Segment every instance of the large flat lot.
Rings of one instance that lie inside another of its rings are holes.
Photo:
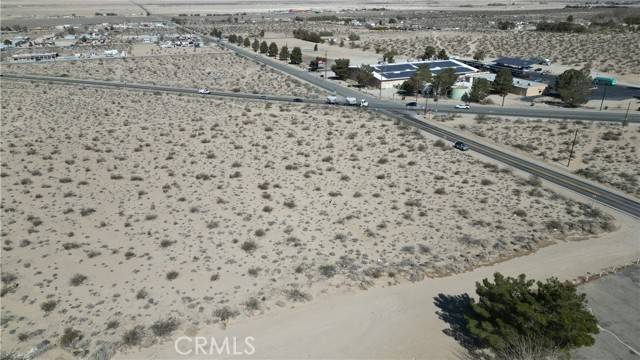
[[[617,223],[609,215],[589,205],[570,200],[508,170],[452,149],[450,145],[373,113],[358,109],[219,100],[207,98],[10,81],[2,81],[2,197],[3,349],[25,351],[46,338],[56,343],[67,326],[79,330],[85,337],[71,345],[78,355],[94,349],[100,340],[119,344],[125,331],[144,325],[146,342],[156,341],[149,327],[156,321],[175,316],[183,330],[217,322],[222,316],[218,310],[227,307],[233,316],[246,317],[342,288],[364,288],[456,273],[526,253],[561,239],[579,240],[612,231]]]

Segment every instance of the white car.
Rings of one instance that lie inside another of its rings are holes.
[[[202,88],[198,90],[198,93],[201,94],[209,94],[210,92],[208,88]]]
[[[459,109],[470,109],[470,106],[466,104],[459,104],[454,106],[456,107],[454,108]]]

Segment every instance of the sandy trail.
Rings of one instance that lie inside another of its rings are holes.
[[[368,291],[326,297],[293,309],[273,312],[260,317],[232,324],[225,330],[215,326],[201,329],[197,336],[214,337],[221,340],[225,336],[235,336],[239,339],[249,336],[255,337],[256,358],[423,358],[427,355],[434,359],[454,359],[462,349],[455,341],[442,332],[448,326],[437,317],[434,299],[438,294],[455,295],[466,293],[474,294],[474,283],[497,272],[510,275],[524,274],[539,279],[554,276],[564,279],[571,279],[607,268],[637,261],[640,255],[640,224],[637,220],[620,215],[621,228],[605,238],[584,240],[579,242],[564,242],[544,248],[533,254],[454,276],[382,288],[374,288]],[[127,352],[119,354],[117,358],[160,358],[198,358],[198,356],[178,356],[172,340],[138,352]],[[180,349],[185,352],[190,349],[184,341]]]

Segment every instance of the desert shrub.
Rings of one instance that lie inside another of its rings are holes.
[[[148,292],[143,288],[136,293],[136,299],[143,299],[147,297],[148,296]]]
[[[534,175],[531,175],[527,180],[527,184],[534,187],[538,187],[541,186],[542,183],[539,177]]]
[[[336,267],[333,265],[328,264],[326,265],[321,265],[319,268],[320,273],[324,276],[328,278],[330,278],[336,275],[337,271]]]
[[[244,241],[241,246],[241,249],[246,252],[250,253],[256,250],[257,248],[257,244],[256,242],[252,240],[247,240],[249,241]]]
[[[261,269],[257,267],[253,267],[248,270],[248,274],[251,276],[256,277],[258,276],[261,270]]]
[[[70,280],[70,284],[73,286],[78,286],[85,282],[87,278],[85,275],[79,274],[75,274]]]
[[[82,208],[80,211],[81,216],[87,216],[93,214],[96,210],[92,208]]]
[[[266,231],[262,229],[258,229],[254,231],[254,235],[258,237],[262,237],[262,236],[266,235]]]
[[[227,306],[224,306],[224,307],[214,310],[213,315],[216,318],[220,321],[224,323],[225,323],[235,317],[239,314],[237,311],[233,310]]]
[[[172,280],[176,279],[179,275],[180,274],[176,271],[170,271],[166,274],[166,278],[171,281]]]
[[[170,246],[174,244],[175,242],[176,241],[167,240],[169,239],[165,239],[160,242],[160,247],[165,248]]]
[[[296,206],[294,201],[292,200],[288,200],[283,203],[284,206],[291,209],[295,207]]]
[[[53,311],[55,308],[57,304],[58,303],[54,300],[50,300],[43,302],[40,306],[43,311],[47,313]]]
[[[303,302],[311,300],[311,295],[304,292],[296,288],[292,289],[290,289],[285,291],[286,296],[288,300],[296,302]]]
[[[439,139],[434,142],[434,146],[439,147],[441,148],[446,146],[445,142],[443,140]]]
[[[179,323],[175,318],[170,318],[168,319],[155,321],[150,327],[154,335],[161,337],[167,336],[174,332],[177,328]]]
[[[141,343],[144,336],[144,326],[139,325],[125,332],[122,336],[122,342],[124,346],[135,346]]]
[[[253,298],[249,298],[244,304],[247,310],[251,311],[255,311],[260,309],[260,302],[258,299],[251,297]]]
[[[415,253],[415,247],[412,245],[405,245],[399,250],[405,253],[411,254]]]
[[[488,185],[492,185],[494,183],[491,180],[487,179],[482,179],[481,181],[481,185],[488,186]]]
[[[520,209],[516,209],[513,213],[517,216],[523,218],[527,216],[527,214],[525,210]]]
[[[62,244],[62,248],[66,250],[76,249],[80,247],[81,245],[75,242],[69,242]]]
[[[14,282],[17,278],[17,277],[15,274],[7,272],[0,274],[0,279],[3,284],[9,284]]]
[[[63,334],[60,339],[60,345],[64,348],[72,348],[83,338],[83,334],[78,330],[76,330],[70,327],[69,327],[65,329]]]
[[[444,195],[446,194],[446,190],[442,187],[435,189],[434,193],[440,195]]]

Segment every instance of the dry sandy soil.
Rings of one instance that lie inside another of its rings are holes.
[[[3,71],[9,73],[32,74],[80,78],[144,83],[195,88],[207,87],[213,89],[242,92],[309,97],[319,97],[324,93],[319,89],[258,64],[221,49],[217,52],[198,52],[191,49],[158,49],[154,54],[173,54],[164,56],[151,56],[101,60],[65,61],[22,64],[8,64],[3,66]]]
[[[466,116],[444,117],[448,125],[490,140],[495,143],[508,146],[519,152],[566,168],[573,138],[577,129],[577,137],[573,155],[569,170],[590,179],[612,187],[640,199],[640,124],[632,123],[625,127],[618,124],[602,122],[531,119],[512,119],[470,115]]]
[[[476,50],[483,49],[489,58],[502,56],[525,57],[539,57],[548,58],[555,62],[580,68],[589,64],[593,70],[619,75],[622,80],[633,83],[640,83],[640,33],[618,33],[570,34],[529,31],[496,31],[489,33],[449,32],[393,33],[372,34],[366,37],[362,36],[362,46],[370,48],[394,49],[401,54],[416,58],[423,53],[425,47],[430,45],[439,48],[445,48],[448,54],[463,57],[472,57]]]
[[[565,198],[532,179],[520,178],[507,169],[477,159],[427,135],[360,109],[238,101],[94,88],[2,81],[2,171],[2,351],[26,351],[46,338],[56,345],[67,327],[79,331],[78,337],[67,331],[66,349],[77,356],[101,348],[111,349],[139,341],[146,346],[177,328],[190,329],[250,316],[317,297],[336,288],[364,288],[462,272],[478,266],[530,252],[561,239],[584,239],[615,229],[612,217],[589,205]]]

